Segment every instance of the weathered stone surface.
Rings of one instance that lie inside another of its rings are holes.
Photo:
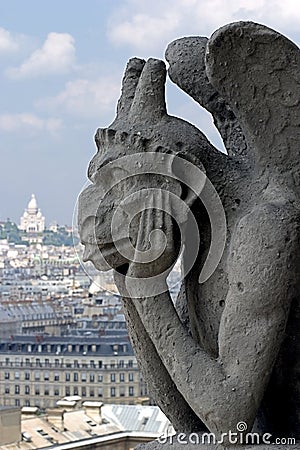
[[[96,137],[98,152],[90,163],[89,176],[93,184],[81,194],[79,205],[79,228],[86,255],[100,271],[114,268],[116,282],[123,297],[129,331],[144,377],[155,400],[172,422],[176,430],[188,433],[207,429],[217,436],[232,430],[242,421],[251,429],[281,437],[300,437],[300,341],[299,337],[300,239],[299,191],[300,175],[300,88],[300,51],[292,42],[269,28],[249,22],[237,22],[219,29],[209,38],[184,38],[169,45],[166,56],[170,65],[169,74],[176,83],[211,113],[228,149],[228,155],[220,154],[198,129],[185,121],[167,114],[164,91],[166,71],[163,61],[133,59],[129,61],[123,80],[122,95],[118,104],[116,120],[106,129],[98,130]],[[219,221],[212,213],[217,203],[209,190],[209,179],[222,202],[227,218],[227,237],[221,259],[210,277],[199,284],[199,275],[210,255],[211,243],[214,239],[212,221]],[[183,265],[184,278],[176,306],[172,302],[164,278],[161,289],[157,294],[154,280],[158,273],[168,274],[178,256],[180,235],[184,242]],[[178,176],[178,167],[163,155],[179,156],[182,161],[189,161],[208,177],[200,194],[191,192]],[[196,242],[189,215],[179,214],[179,224],[171,218],[166,204],[175,195],[187,204],[196,220],[202,239],[191,270],[186,270],[190,254],[195,250]],[[155,250],[163,248],[159,257],[145,263],[138,256]],[[161,234],[151,235],[152,230],[160,230],[166,235],[166,245],[161,247]],[[153,281],[153,295],[145,295],[143,288]],[[111,226],[118,207],[122,211],[119,221]],[[144,448],[169,448],[153,442]],[[141,208],[133,218],[129,215],[138,203]],[[168,196],[153,195],[156,188]],[[152,163],[148,163],[148,155],[156,155]],[[144,165],[150,169],[148,174],[140,170]],[[132,226],[125,228],[130,216]]]
[[[186,37],[176,40],[169,44],[165,55],[169,65],[168,72],[170,79],[197,102],[211,113],[214,119],[214,123],[221,135],[225,146],[229,155],[244,155],[249,157],[247,150],[248,145],[241,127],[232,110],[211,83],[207,76],[205,66],[205,56],[208,39],[207,37]]]

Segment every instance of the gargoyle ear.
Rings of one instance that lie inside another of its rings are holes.
[[[172,172],[174,176],[180,181],[181,189],[181,200],[183,200],[189,208],[192,206],[195,201],[200,195],[205,185],[206,179],[206,172],[204,167],[200,160],[193,153],[189,152],[181,152],[176,155],[172,161]]]
[[[153,58],[149,58],[145,64],[142,71],[135,91],[135,95],[131,105],[130,114],[133,118],[138,117],[141,119],[157,119],[167,114],[165,96],[166,70],[165,63],[161,60]]]
[[[122,83],[122,90],[121,95],[118,101],[117,110],[117,116],[114,122],[119,121],[124,119],[126,120],[132,104],[134,98],[137,85],[138,85],[139,79],[145,64],[145,60],[138,58],[133,58],[128,61],[123,78]]]

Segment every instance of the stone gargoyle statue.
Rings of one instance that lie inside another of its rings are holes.
[[[84,260],[90,260],[99,271],[114,269],[116,283],[122,296],[129,333],[144,377],[152,396],[178,432],[187,433],[209,431],[219,437],[243,423],[242,434],[254,430],[274,436],[300,438],[300,302],[300,50],[290,40],[265,26],[250,22],[236,22],[220,28],[210,37],[187,37],[173,41],[166,50],[169,78],[210,113],[227,149],[227,155],[216,149],[196,127],[181,119],[168,115],[165,100],[166,66],[162,60],[133,58],[129,61],[125,72],[115,120],[108,128],[98,130],[95,138],[98,150],[90,164],[88,174],[92,184],[81,193],[79,200],[79,232],[85,248]],[[183,280],[177,300],[172,301],[166,279],[181,253]],[[208,258],[211,262],[207,275],[201,278],[201,274]],[[195,177],[199,173],[199,184]],[[189,176],[194,177],[190,185]]]

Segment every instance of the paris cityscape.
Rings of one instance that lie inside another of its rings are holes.
[[[109,275],[93,274],[92,269],[83,266],[80,259],[81,245],[72,232],[72,228],[53,223],[48,226],[34,194],[32,194],[18,224],[8,220],[0,222],[0,408],[6,414],[21,416],[21,441],[17,441],[20,448],[42,448],[83,439],[90,439],[108,434],[129,431],[145,432],[141,442],[150,440],[167,430],[172,432],[172,426],[162,412],[153,403],[136,361],[128,335],[120,297]],[[17,443],[0,447],[0,449],[14,449]]]
[[[258,450],[300,450],[300,257],[300,127],[300,10],[298,1],[204,0],[93,0],[89,2],[71,1],[5,0],[0,3],[0,75],[1,83],[0,128],[1,155],[0,202],[0,450],[178,450],[182,448]]]

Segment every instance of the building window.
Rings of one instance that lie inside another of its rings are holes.
[[[55,388],[54,390],[54,394],[55,396],[59,396],[59,388]]]
[[[47,396],[49,395],[49,388],[50,387],[46,386],[44,388],[44,395]]]
[[[73,391],[73,395],[78,395],[78,387],[74,387]]]
[[[77,382],[78,380],[78,374],[76,371],[74,374],[74,382]]]
[[[90,388],[90,397],[94,397],[95,396],[95,392],[93,388]]]
[[[65,381],[67,381],[67,382],[71,380],[71,374],[67,372],[65,375]]]
[[[103,395],[102,387],[99,387],[98,390],[98,397],[102,397]]]
[[[90,373],[90,378],[89,376],[90,382],[94,382],[95,381],[95,377],[94,373]]]
[[[29,395],[30,393],[30,386],[26,385],[25,386],[25,395]]]
[[[80,367],[79,366],[78,360],[74,360],[74,367],[76,368]]]
[[[67,360],[66,362],[66,366],[67,368],[71,368],[72,366],[71,362],[69,361],[71,360]]]
[[[60,363],[59,365],[59,359],[55,359],[55,367],[59,367]]]
[[[50,367],[50,363],[49,359],[45,359],[45,367]]]
[[[98,361],[98,368],[100,368],[101,370],[103,363],[102,365],[102,361]]]
[[[128,379],[130,382],[134,381],[134,374],[133,373],[129,373],[128,378]]]
[[[128,363],[128,367],[133,367],[133,360],[129,360]]]
[[[31,359],[27,358],[25,360],[25,366],[30,366],[30,360]]]
[[[120,368],[123,368],[124,366],[124,360],[120,360],[118,363],[118,367]]]
[[[16,371],[15,374],[14,378],[15,376],[15,380],[21,379],[20,378],[20,372]]]
[[[42,366],[39,358],[37,358],[36,361],[36,365],[37,367],[41,367]]]
[[[25,372],[25,380],[30,380],[30,372]]]
[[[115,387],[112,387],[111,390],[111,397],[115,397],[116,395],[116,391]]]
[[[40,395],[40,387],[39,386],[35,386],[35,394],[36,396]]]
[[[15,394],[20,394],[20,386],[19,385],[15,385]]]
[[[54,375],[54,381],[59,381],[59,375],[60,374],[56,373]]]
[[[84,371],[81,375],[81,380],[82,382],[86,382],[87,378],[87,375]]]
[[[110,366],[111,368],[115,368],[115,360],[111,360]]]
[[[25,405],[26,407],[30,407],[30,401],[29,400],[25,400]]]
[[[92,360],[90,362],[90,366],[91,368],[95,368],[96,367],[95,362],[96,361]]]
[[[5,394],[10,394],[10,390],[9,386],[6,386],[5,389]]]
[[[109,378],[111,378],[111,382],[115,382],[116,380],[116,378],[115,373],[111,373],[111,377]]]
[[[49,372],[47,371],[45,372],[44,373],[44,379],[45,381],[49,380]]]
[[[10,378],[10,373],[9,372],[5,372],[5,380],[9,380]]]
[[[124,373],[120,373],[119,378],[120,382],[124,382],[125,380],[125,374]]]
[[[66,396],[70,396],[70,387],[68,386],[66,386],[65,390],[65,394]]]
[[[20,366],[20,358],[16,357],[18,358],[15,358],[15,366],[18,367]]]
[[[82,393],[82,397],[86,397],[86,387],[82,387],[81,391]]]
[[[15,399],[15,406],[20,406],[20,400],[19,399]]]
[[[129,390],[129,396],[134,396],[134,387],[131,387],[130,385]]]
[[[103,380],[103,375],[102,374],[98,374],[98,382],[102,382]]]
[[[120,397],[124,397],[125,395],[125,387],[124,386],[120,386]]]

